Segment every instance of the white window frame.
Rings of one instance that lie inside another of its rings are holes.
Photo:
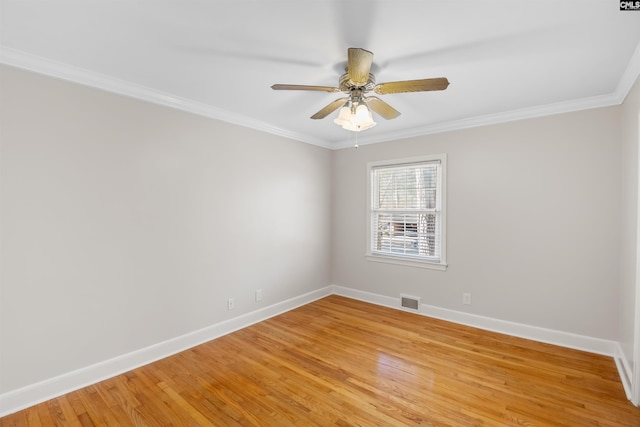
[[[367,216],[366,225],[367,223],[367,243],[365,258],[370,261],[417,267],[443,271],[447,269],[446,254],[446,197],[447,191],[446,180],[447,174],[446,153],[430,155],[390,160],[370,162],[367,163],[367,206],[366,212]],[[440,161],[440,224],[441,228],[440,233],[441,238],[440,245],[440,260],[436,261],[423,257],[400,254],[379,253],[372,250],[373,203],[374,197],[374,186],[372,181],[373,171],[375,168],[401,166],[435,161]]]

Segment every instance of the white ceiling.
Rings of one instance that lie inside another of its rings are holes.
[[[616,0],[424,0],[420,1],[222,0],[135,0],[21,1],[0,0],[0,60],[4,63],[68,79],[331,148],[353,145],[356,136],[331,122],[337,112],[320,121],[308,117],[343,94],[270,90],[274,83],[336,86],[346,64],[347,47],[362,47],[375,53],[372,71],[380,82],[447,76],[451,84],[446,91],[380,95],[403,115],[391,122],[374,115],[378,125],[357,135],[359,144],[387,141],[404,137],[599,106],[620,104],[640,72],[640,11],[621,11]]]

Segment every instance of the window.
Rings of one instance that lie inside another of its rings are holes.
[[[369,164],[370,201],[369,206],[369,238],[367,256],[370,260],[396,263],[444,270],[446,266],[445,237],[445,168],[446,154],[432,156]]]

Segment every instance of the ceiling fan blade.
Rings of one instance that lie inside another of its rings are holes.
[[[377,97],[373,96],[374,97],[366,97],[365,102],[369,108],[378,114],[385,119],[389,120],[397,118],[401,113],[393,108],[389,104]]]
[[[274,90],[297,90],[312,91],[335,92],[340,92],[340,89],[335,87],[322,86],[302,85],[279,84],[275,84],[270,87]]]
[[[449,86],[449,81],[444,77],[442,78],[437,78],[391,82],[378,84],[374,88],[375,93],[383,95],[386,94],[410,92],[433,91],[445,90]]]
[[[320,119],[324,118],[328,115],[344,105],[349,98],[345,97],[336,100],[326,106],[312,116],[311,115],[311,119]]]
[[[362,86],[366,84],[368,80],[371,67],[373,60],[373,53],[360,48],[348,48],[348,56],[347,71],[349,78],[354,85],[358,86]]]

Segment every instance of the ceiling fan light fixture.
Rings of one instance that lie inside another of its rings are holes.
[[[340,111],[338,116],[335,120],[334,118],[334,123],[343,126],[351,121],[352,118],[351,107],[346,104],[340,109]]]
[[[354,117],[354,121],[357,123],[364,123],[368,122],[373,121],[372,115],[368,108],[365,104],[362,103],[357,106]]]
[[[350,131],[359,132],[368,129],[376,125],[376,122],[373,120],[372,113],[364,103],[359,103],[356,108],[346,105],[342,107],[338,116],[333,122],[339,125],[344,129]]]
[[[310,119],[323,119],[340,108],[339,116],[333,122],[347,130],[359,132],[368,129],[376,125],[370,110],[375,111],[379,116],[387,120],[395,119],[400,116],[400,112],[376,96],[366,96],[367,93],[373,91],[379,95],[410,92],[439,91],[445,90],[450,83],[446,77],[389,82],[376,84],[375,76],[371,72],[373,57],[373,53],[361,48],[349,48],[346,72],[339,79],[339,87],[305,85],[275,84],[270,87],[274,90],[294,90],[332,92],[343,92],[348,96],[335,100],[311,116]]]
[[[366,130],[376,125],[376,123],[372,121],[372,122],[364,124],[357,124],[349,123],[345,125],[342,125],[343,129],[351,131],[358,132]]]

